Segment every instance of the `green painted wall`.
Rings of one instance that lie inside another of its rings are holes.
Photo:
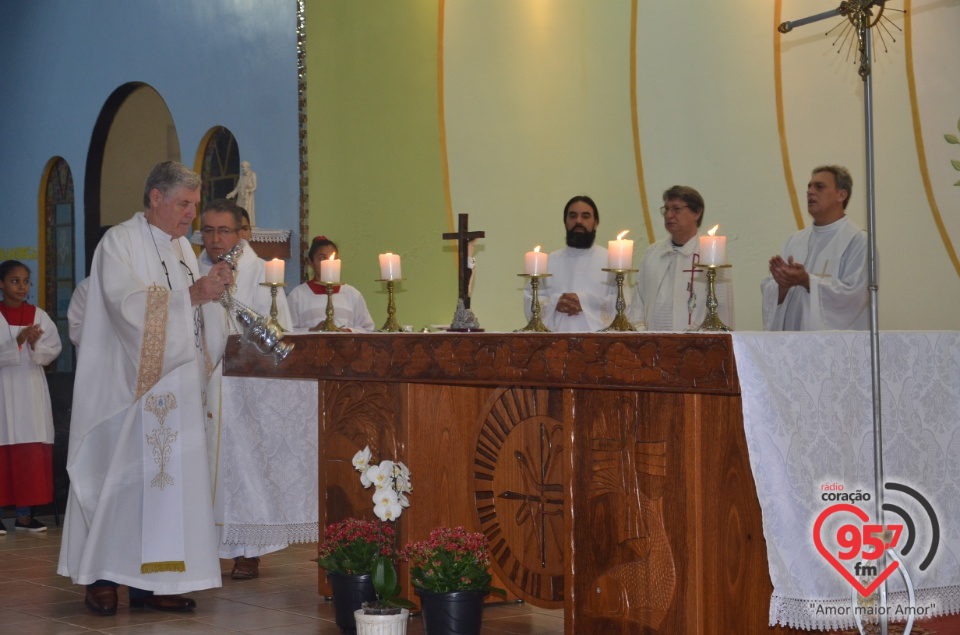
[[[597,240],[603,245],[625,228],[635,241],[635,265],[647,245],[647,218],[657,239],[667,236],[659,213],[661,193],[673,184],[692,185],[706,198],[706,228],[719,223],[732,265],[737,330],[761,329],[759,285],[773,256],[797,227],[795,209],[806,224],[804,189],[812,167],[826,162],[846,165],[855,177],[849,215],[863,226],[866,212],[862,83],[855,67],[822,32],[843,22],[842,18],[780,36],[774,25],[811,13],[807,0],[758,3],[754,0],[644,2],[623,0],[309,0],[307,6],[311,234],[323,233],[341,242],[345,279],[362,290],[378,324],[385,319],[386,295],[378,278],[376,254],[389,250],[403,255],[405,283],[397,299],[399,321],[416,327],[450,322],[457,298],[454,247],[439,236],[452,227],[447,214],[470,213],[470,227],[487,233],[478,243],[472,308],[487,331],[508,331],[524,326],[521,271],[524,253],[540,243],[549,252],[563,245],[562,204],[574,194],[590,193],[602,211]],[[905,37],[875,48],[874,84],[878,242],[882,274],[880,316],[883,329],[955,329],[960,303],[960,270],[952,250],[960,241],[954,146],[942,136],[956,129],[959,84],[952,80],[953,40],[935,35],[957,31],[960,7],[931,0],[907,1],[915,28],[898,12],[885,13]],[[441,11],[445,139],[451,213],[445,199],[439,114]],[[926,162],[919,162],[917,132],[922,119]],[[934,198],[944,221],[935,223]]]
[[[343,280],[361,290],[378,327],[385,321],[387,298],[384,283],[379,283],[378,254],[389,251],[401,255],[404,281],[397,285],[397,321],[418,329],[427,324],[449,323],[456,307],[457,281],[452,242],[442,241],[441,234],[451,229],[445,202],[438,111],[438,5],[436,1],[397,2],[389,0],[354,2],[327,0],[306,3],[310,238],[323,233],[341,248]]]

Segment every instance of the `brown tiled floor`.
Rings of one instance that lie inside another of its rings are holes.
[[[199,603],[195,612],[184,614],[170,614],[129,608],[126,604],[126,590],[120,589],[121,606],[116,616],[103,617],[92,614],[83,605],[83,588],[56,574],[61,532],[51,518],[41,518],[51,529],[38,534],[12,531],[13,518],[3,520],[10,533],[0,537],[0,632],[21,635],[63,635],[79,633],[150,634],[202,633],[208,635],[223,633],[284,634],[337,634],[332,605],[317,594],[317,566],[314,561],[316,544],[296,545],[262,558],[260,579],[235,582],[228,577],[233,561],[221,561],[224,575],[223,587],[190,594]],[[486,635],[509,633],[536,635],[563,633],[563,612],[539,609],[529,605],[509,604],[485,607],[482,633]],[[408,634],[418,635],[423,633],[420,617],[410,620]]]

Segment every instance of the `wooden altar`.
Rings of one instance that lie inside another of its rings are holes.
[[[372,517],[372,491],[363,489],[350,458],[368,444],[375,460],[400,459],[410,467],[414,486],[410,507],[399,522],[401,544],[425,538],[433,527],[463,525],[490,538],[495,582],[516,597],[539,606],[564,609],[566,633],[682,634],[783,633],[767,626],[770,584],[759,508],[742,425],[741,402],[732,341],[728,335],[600,334],[334,334],[287,335],[296,348],[280,366],[231,337],[224,364],[224,375],[317,379],[319,392],[320,527],[349,516]],[[320,590],[327,591],[321,570]]]

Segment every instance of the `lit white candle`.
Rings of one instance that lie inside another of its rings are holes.
[[[540,252],[541,246],[537,245],[534,250],[525,254],[525,274],[530,275],[539,275],[548,273],[548,254]]]
[[[401,271],[400,256],[389,252],[384,254],[379,254],[379,262],[381,274],[381,279],[386,280],[396,280],[401,278]]]
[[[322,282],[339,283],[341,274],[341,261],[336,258],[336,252],[333,252],[327,260],[321,260],[320,267],[320,281]]]
[[[625,230],[618,235],[616,240],[612,241],[608,241],[608,268],[613,269],[631,269],[634,241],[622,239],[630,230]]]
[[[716,225],[709,231],[707,236],[701,236],[699,240],[700,264],[717,266],[726,264],[726,236],[716,236],[715,234],[720,225]]]
[[[265,280],[266,283],[283,283],[284,279],[284,272],[285,262],[279,259],[275,258],[267,262],[266,261]]]

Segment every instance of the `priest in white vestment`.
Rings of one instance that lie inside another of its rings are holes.
[[[627,317],[639,330],[677,332],[696,330],[706,317],[707,279],[705,269],[696,270],[695,263],[699,261],[699,232],[705,212],[704,200],[698,191],[688,186],[675,185],[664,192],[661,210],[669,236],[652,244],[645,252],[640,264],[633,296]],[[717,313],[722,322],[730,328],[734,327],[733,287],[728,269],[719,269],[714,288],[718,299]]]
[[[83,322],[74,396],[67,464],[71,484],[57,572],[87,586],[85,605],[100,616],[117,613],[117,583],[130,586],[130,607],[172,611],[192,611],[196,602],[178,594],[222,585],[212,510],[204,424],[203,390],[225,346],[225,312],[216,301],[234,278],[225,262],[201,277],[191,245],[184,237],[192,225],[200,195],[200,177],[178,162],[159,163],[146,180],[143,211],[108,232],[94,254]]]
[[[244,221],[241,208],[229,200],[219,199],[210,203],[201,215],[201,232],[204,248],[198,259],[201,274],[208,274],[222,256],[239,244],[240,251],[231,292],[234,299],[261,315],[269,317],[272,303],[270,288],[260,284],[265,282],[266,264],[240,234]],[[288,544],[227,544],[224,539],[225,506],[228,495],[223,479],[226,474],[235,474],[242,471],[246,478],[257,478],[259,472],[246,470],[225,470],[223,461],[229,460],[221,451],[222,445],[223,423],[221,419],[222,405],[222,362],[216,368],[207,389],[206,420],[207,440],[213,490],[214,518],[218,533],[219,558],[235,560],[231,575],[232,579],[251,579],[259,576],[259,556],[285,548]],[[292,330],[287,298],[280,287],[276,297],[278,322],[286,331]],[[237,324],[234,316],[230,316],[228,324],[230,334],[242,334],[242,327]]]
[[[831,165],[814,168],[807,190],[807,205],[814,224],[792,235],[787,241],[782,253],[770,259],[770,275],[761,282],[763,330],[782,331],[843,330],[869,330],[867,247],[867,234],[844,215],[852,190],[852,178],[847,170],[840,166]]]
[[[599,218],[596,204],[589,196],[575,196],[564,206],[564,219],[567,247],[549,254],[548,269],[550,277],[541,278],[538,293],[541,306],[541,318],[545,326],[553,332],[596,332],[608,327],[616,316],[617,285],[614,274],[602,270],[609,265],[607,249],[594,245]],[[532,292],[529,286],[524,290],[524,310],[527,320],[531,319]]]

